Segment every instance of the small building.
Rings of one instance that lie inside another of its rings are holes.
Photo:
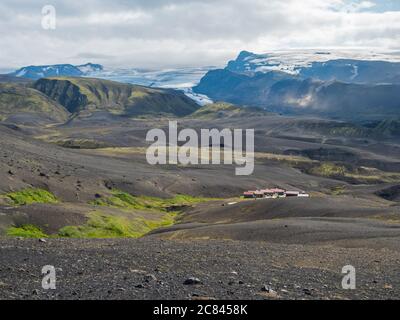
[[[273,190],[275,189],[263,189],[265,190],[260,190],[265,194],[263,195],[267,198],[273,198],[274,196],[276,197],[279,195]]]
[[[274,191],[274,195],[275,193],[278,197],[282,198],[280,197],[286,197],[286,191],[282,189],[276,188],[272,189],[270,189]]]
[[[267,189],[269,188],[265,189],[257,190],[253,191],[249,191],[243,192],[243,197],[246,199],[259,199],[266,198],[271,199],[290,197],[309,197],[311,196],[303,191],[287,191],[283,189],[277,188],[273,188]]]
[[[300,193],[299,191],[286,191],[286,197],[298,197]]]
[[[258,190],[254,192],[254,197],[257,198],[264,198],[264,193],[262,191]]]
[[[248,199],[249,198],[255,198],[254,191],[248,191],[243,193],[243,197]]]

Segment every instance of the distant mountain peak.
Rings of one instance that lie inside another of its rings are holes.
[[[76,66],[76,67],[84,73],[97,72],[103,71],[104,69],[105,68],[101,65],[99,64],[94,64],[90,62],[85,64]]]
[[[76,66],[69,64],[42,65],[38,66],[34,66],[34,65],[23,67],[10,74],[12,76],[21,77],[35,80],[40,78],[62,76],[69,76],[76,77],[88,75],[94,72],[98,72],[103,70],[103,66],[99,64],[88,63]]]
[[[244,50],[240,52],[237,58],[237,60],[243,60],[249,57],[257,56],[256,55],[256,54],[249,51]]]

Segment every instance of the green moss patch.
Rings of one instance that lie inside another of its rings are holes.
[[[172,198],[164,199],[154,197],[138,196],[134,196],[128,193],[118,190],[113,190],[111,196],[97,199],[90,204],[97,206],[104,206],[119,209],[125,212],[125,216],[117,216],[105,214],[99,211],[95,211],[89,215],[89,219],[85,225],[77,226],[67,226],[59,230],[58,236],[62,237],[79,238],[138,238],[143,236],[153,230],[163,227],[173,226],[183,206],[206,201],[213,200],[206,198],[200,198],[184,195],[178,195]],[[151,213],[149,218],[135,216],[130,218],[129,216],[131,210],[145,211]]]
[[[358,184],[368,184],[391,183],[398,183],[400,180],[400,174],[396,172],[385,172],[375,168],[361,167],[350,168],[343,165],[327,162],[323,162],[316,166],[315,166],[306,171],[310,174],[319,176],[332,178]]]
[[[19,236],[32,238],[55,237],[80,238],[138,238],[143,236],[153,230],[163,227],[172,226],[175,222],[181,211],[183,206],[211,200],[207,198],[200,198],[184,195],[178,195],[172,198],[165,199],[141,196],[137,197],[125,192],[118,190],[113,190],[111,195],[107,197],[97,199],[91,203],[99,207],[104,206],[120,210],[110,210],[116,212],[111,214],[103,212],[100,208],[97,210],[89,213],[87,222],[83,225],[73,226],[66,226],[60,229],[57,234],[46,235],[41,228],[31,225],[24,225],[16,227],[10,227],[7,231],[7,235],[12,236]],[[36,202],[45,203],[53,203],[57,202],[57,198],[49,192],[39,189],[26,189],[21,191],[5,195],[14,205],[23,205]]]
[[[65,148],[78,149],[95,149],[104,148],[108,147],[108,145],[104,143],[93,140],[83,139],[64,139],[66,140],[61,140],[54,142],[58,145]]]
[[[154,220],[150,220],[142,218],[135,218],[131,219],[124,217],[120,217],[103,214],[104,213],[95,212],[90,215],[89,221],[85,225],[79,226],[67,226],[59,230],[58,236],[62,237],[77,238],[138,238],[146,234],[155,229],[173,225],[176,217],[176,213],[167,213]]]
[[[8,236],[23,237],[28,238],[45,238],[49,236],[45,234],[42,229],[36,226],[27,224],[17,227],[9,227],[6,233]]]
[[[337,195],[341,195],[345,193],[346,191],[346,186],[336,186],[331,188],[331,194],[337,196]]]
[[[111,196],[104,198],[97,199],[90,204],[98,206],[106,206],[124,209],[142,210],[149,211],[158,211],[165,212],[169,211],[174,210],[175,207],[184,206],[207,201],[214,200],[209,198],[194,197],[186,195],[178,195],[173,198],[165,199],[158,198],[154,197],[140,196],[134,196],[122,191],[118,190],[113,190]]]
[[[6,194],[5,197],[9,199],[13,205],[17,205],[17,206],[30,204],[35,203],[57,203],[58,201],[56,197],[51,193],[47,191],[42,189],[32,188],[22,190]]]
[[[321,163],[320,165],[311,169],[310,173],[313,174],[326,177],[344,176],[345,175],[347,171],[345,167],[343,166],[337,165],[333,163]]]

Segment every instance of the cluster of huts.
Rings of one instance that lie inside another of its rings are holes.
[[[274,188],[270,189],[264,189],[253,191],[247,191],[243,193],[243,197],[248,199],[253,198],[255,199],[260,198],[275,198],[296,197],[310,197],[310,195],[309,194],[304,192],[305,191],[289,191],[282,189],[277,188]]]

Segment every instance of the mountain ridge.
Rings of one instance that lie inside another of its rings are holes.
[[[143,114],[167,114],[179,116],[183,116],[192,113],[200,107],[195,102],[180,92],[168,89],[158,89],[93,78],[64,78],[45,78],[37,80],[34,84],[33,87],[45,94],[62,105],[72,113],[78,113],[84,111],[94,112],[97,111],[107,111],[114,114],[129,116]]]
[[[194,101],[181,92],[170,89],[160,89],[122,83],[106,80],[93,78],[65,77],[41,78],[33,82],[0,82],[0,121],[18,124],[30,124],[65,123],[69,120],[76,117],[93,117],[97,119],[96,113],[102,113],[103,122],[120,117],[141,116],[145,115],[160,116],[187,116],[201,107]],[[10,76],[4,78],[7,80],[15,78]]]
[[[26,78],[36,80],[41,78],[57,76],[83,76],[93,72],[103,71],[104,67],[102,65],[98,64],[89,63],[81,65],[64,64],[48,65],[42,65],[36,66],[34,65],[23,67],[9,74],[11,76],[22,78]]]

